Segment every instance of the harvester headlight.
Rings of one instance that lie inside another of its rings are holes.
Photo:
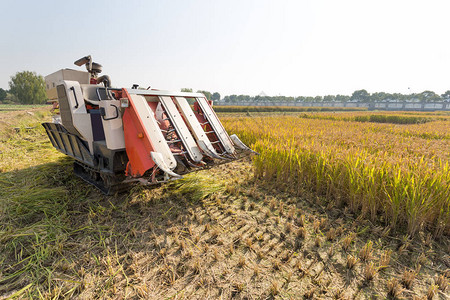
[[[129,107],[129,102],[128,98],[121,98],[120,100],[120,104],[121,108],[125,108]]]

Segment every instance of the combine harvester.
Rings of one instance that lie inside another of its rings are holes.
[[[55,100],[55,106],[59,106],[59,115],[54,116],[52,123],[42,123],[53,146],[61,152],[74,158],[74,171],[76,175],[109,195],[127,188],[133,183],[153,185],[180,178],[185,174],[235,160],[255,152],[242,143],[236,135],[229,136],[212,108],[212,103],[201,93],[174,92],[150,89],[146,90],[138,89],[136,85],[131,89],[111,87],[111,81],[108,75],[98,76],[103,66],[92,61],[91,56],[86,56],[74,62],[78,66],[86,65],[87,72],[65,69],[56,72],[45,77],[48,98]],[[189,105],[188,98],[194,105],[194,109]]]

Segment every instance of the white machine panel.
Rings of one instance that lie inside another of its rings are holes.
[[[215,150],[207,136],[196,117],[192,109],[187,101],[185,97],[174,97],[175,102],[182,114],[200,147],[203,143],[206,149],[201,149],[207,153],[211,152],[213,157],[218,157],[218,156]]]
[[[171,97],[167,96],[160,96],[159,99],[172,123],[175,128],[178,135],[192,160],[196,162],[200,162],[203,157],[196,143],[178,110],[173,102]]]
[[[99,106],[105,110],[105,115],[102,119],[102,121],[105,137],[107,148],[112,150],[123,149],[125,148],[124,132],[122,118],[119,110],[120,108],[120,100],[104,100],[99,102]]]
[[[63,81],[66,91],[68,101],[71,109],[73,125],[81,135],[83,139],[87,141],[91,154],[93,154],[93,134],[91,126],[91,116],[87,112],[81,88],[79,82],[75,81]]]
[[[221,123],[218,119],[216,115],[210,106],[207,102],[205,98],[196,98],[197,101],[205,115],[205,116],[212,128],[214,130],[223,146],[224,146],[226,152],[230,154],[234,154],[235,150],[233,145],[227,133]]]
[[[78,82],[82,84],[89,84],[90,75],[88,72],[69,69],[63,69],[46,76],[45,75],[46,90],[48,99],[53,100],[58,98],[56,87],[61,84],[65,81],[74,81]]]
[[[148,105],[146,100],[144,96],[138,95],[130,95],[132,103],[135,108],[135,110],[142,122],[143,127],[153,146],[155,152],[157,152],[161,154],[165,164],[167,166],[172,170],[176,167],[177,163],[165,139],[155,118],[154,113]]]

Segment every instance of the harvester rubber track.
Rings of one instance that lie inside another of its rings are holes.
[[[96,170],[78,161],[74,161],[74,172],[76,176],[89,183],[93,185],[105,195],[112,195],[116,193],[125,191],[130,188],[131,184],[129,183],[125,183],[118,178],[124,177],[119,174],[115,174],[108,172],[104,172]]]

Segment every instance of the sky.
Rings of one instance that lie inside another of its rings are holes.
[[[73,61],[90,54],[95,61],[103,65],[103,74],[110,75],[114,87],[129,87],[133,84],[167,90],[178,90],[188,88],[218,92],[223,96],[233,94],[256,95],[263,91],[269,96],[282,95],[287,96],[350,95],[356,90],[365,88],[368,92],[413,93],[431,90],[441,94],[450,89],[450,1],[357,0],[269,1],[232,0],[114,1],[42,1],[0,0],[0,88],[7,89],[10,78],[17,72],[28,70],[44,76],[64,68],[83,69],[74,65]]]

